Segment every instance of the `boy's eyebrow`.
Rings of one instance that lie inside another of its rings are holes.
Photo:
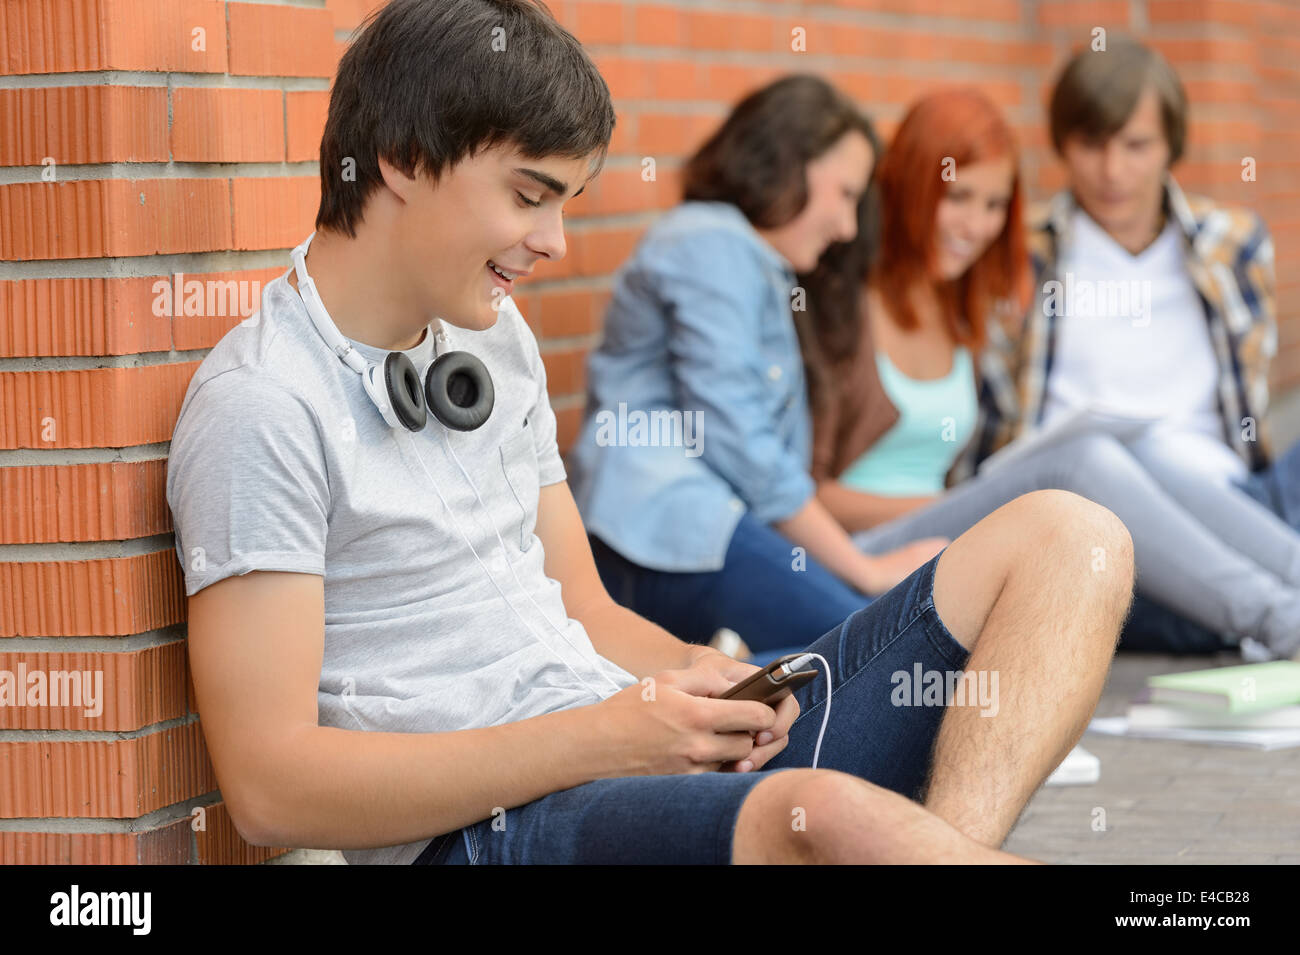
[[[513,172],[524,175],[534,180],[554,194],[561,196],[565,194],[568,188],[567,184],[547,174],[540,171],[523,167],[516,167]],[[585,190],[585,184],[571,197],[575,198]]]

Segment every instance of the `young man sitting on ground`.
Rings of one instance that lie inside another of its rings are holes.
[[[167,487],[189,599],[189,654],[205,735],[226,803],[240,833],[253,844],[343,848],[349,862],[1016,862],[999,848],[1028,799],[1079,738],[1099,696],[1132,590],[1131,541],[1110,512],[1066,492],[1036,492],[998,509],[891,591],[810,646],[831,664],[834,693],[819,769],[810,768],[826,702],[825,673],[777,705],[715,698],[756,669],[706,647],[689,645],[614,603],[603,589],[563,473],[538,345],[509,296],[515,277],[566,254],[561,209],[602,166],[615,120],[607,87],[578,43],[540,7],[524,0],[396,0],[380,10],[340,61],[322,144],[318,230],[297,267],[266,286],[257,317],[232,330],[206,357],[189,387],[173,439]],[[491,380],[494,399],[486,420],[458,421],[474,394],[424,374],[431,361],[450,352],[475,355]],[[897,676],[967,670],[1003,693],[976,706],[898,691]],[[384,377],[393,350],[408,356],[418,378]],[[357,373],[378,362],[373,400]],[[433,413],[418,427],[429,394],[452,426]],[[327,325],[343,337],[327,346]]]
[[[1300,658],[1300,442],[1276,457],[1267,425],[1269,364],[1276,351],[1274,248],[1263,218],[1246,208],[1182,192],[1172,171],[1188,144],[1188,99],[1180,77],[1160,53],[1128,37],[1111,36],[1104,49],[1082,48],[1064,65],[1053,88],[1048,118],[1051,140],[1067,171],[1067,187],[1030,213],[1030,247],[1038,298],[1006,335],[995,325],[984,361],[981,419],[957,469],[963,478],[1001,446],[1097,405],[1152,422],[1140,435],[1114,439],[1101,433],[1093,451],[1113,463],[1112,471],[1134,462],[1199,526],[1204,572],[1231,585],[1217,589],[1188,587],[1168,608],[1152,606],[1145,649],[1204,652],[1239,647],[1248,659]],[[1156,536],[1134,526],[1139,541]]]

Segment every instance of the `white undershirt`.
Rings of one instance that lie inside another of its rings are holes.
[[[1244,463],[1225,443],[1216,397],[1218,367],[1202,305],[1186,268],[1179,228],[1172,219],[1152,244],[1134,256],[1121,246],[1085,212],[1076,209],[1071,223],[1070,240],[1059,262],[1055,302],[1044,301],[1044,309],[1055,305],[1059,314],[1053,367],[1046,385],[1043,425],[1072,408],[1100,405],[1137,416],[1160,417],[1163,447],[1180,446],[1207,473],[1226,477],[1244,472]]]

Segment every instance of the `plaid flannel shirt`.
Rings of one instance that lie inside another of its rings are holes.
[[[1255,471],[1271,462],[1272,449],[1264,418],[1268,405],[1268,367],[1277,349],[1273,244],[1262,218],[1248,210],[1219,205],[1206,198],[1185,195],[1170,175],[1166,177],[1163,202],[1166,216],[1177,223],[1183,235],[1185,263],[1202,305],[1218,367],[1217,394],[1226,443]],[[950,484],[970,477],[986,457],[1041,422],[1048,377],[1052,371],[1058,324],[1057,310],[1043,307],[1048,283],[1058,280],[1057,270],[1062,250],[1070,240],[1069,224],[1077,206],[1071,193],[1066,189],[1030,214],[1029,244],[1035,288],[1034,304],[1013,329],[997,315],[990,321],[988,345],[980,357],[980,411],[976,431],[949,475]]]

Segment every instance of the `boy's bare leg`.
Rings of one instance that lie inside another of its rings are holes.
[[[1081,737],[1099,698],[1131,599],[1134,571],[1132,542],[1123,524],[1110,511],[1067,491],[1041,491],[1024,495],[998,509],[953,542],[937,564],[934,595],[938,614],[955,638],[971,651],[966,673],[997,675],[997,714],[984,716],[979,705],[949,706],[938,732],[924,800],[924,806],[973,839],[993,848],[1002,844],[1031,796]]]
[[[998,509],[948,546],[936,568],[934,598],[939,616],[957,640],[972,651],[965,672],[997,674],[995,705],[968,699],[965,705],[949,705],[937,737],[923,807],[896,793],[844,773],[827,770],[795,770],[778,773],[756,785],[740,810],[733,841],[734,862],[987,863],[1032,861],[997,851],[1029,798],[1080,737],[1096,706],[1131,599],[1134,569],[1131,539],[1122,523],[1110,511],[1069,492],[1052,490],[1029,493]]]
[[[1026,863],[1031,861],[981,845],[912,800],[846,773],[833,770],[793,769],[774,773],[753,788],[740,809],[733,838],[732,859],[735,864],[823,863],[834,864],[977,863]]]

